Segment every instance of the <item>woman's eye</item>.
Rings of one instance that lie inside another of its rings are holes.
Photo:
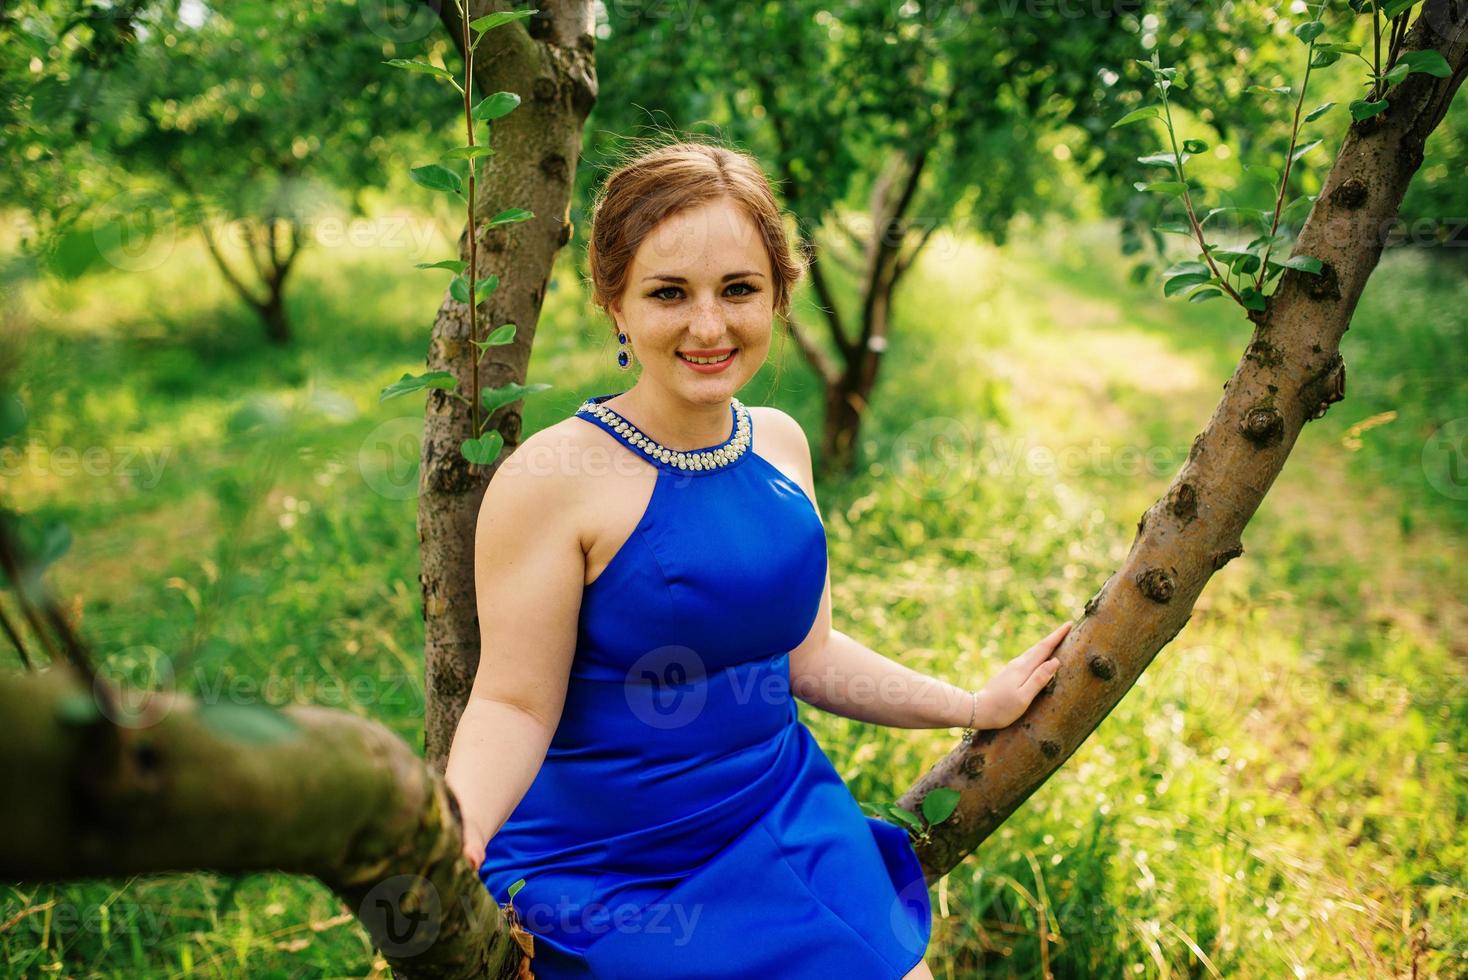
[[[649,294],[652,298],[672,301],[677,298],[677,294],[681,291],[677,286],[667,286],[656,290]],[[745,291],[730,294],[736,296],[745,296],[757,293],[758,289],[746,282],[738,282],[730,285],[729,289],[741,289]],[[675,295],[663,295],[670,293]]]

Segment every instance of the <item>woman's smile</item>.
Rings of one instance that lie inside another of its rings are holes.
[[[738,351],[736,347],[701,351],[680,351],[676,352],[679,359],[694,371],[703,374],[715,374],[726,370],[733,361]]]

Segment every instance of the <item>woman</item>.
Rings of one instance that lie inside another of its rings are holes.
[[[485,494],[476,534],[476,587],[483,647],[472,694],[455,736],[445,774],[462,807],[466,852],[487,888],[534,935],[533,971],[538,978],[931,978],[925,959],[932,914],[919,862],[904,828],[865,815],[797,714],[793,693],[811,705],[876,724],[908,728],[1003,727],[1019,716],[1057,668],[1051,654],[1069,623],[1011,662],[980,692],[965,690],[898,665],[832,628],[824,527],[816,508],[808,444],[798,423],[776,408],[744,406],[735,396],[769,354],[774,314],[785,315],[801,269],[793,260],[772,190],[757,164],[743,153],[699,143],[677,143],[652,150],[611,174],[594,209],[589,256],[595,302],[616,325],[625,369],[634,351],[642,371],[630,389],[591,397],[573,415],[529,437],[500,467]]]

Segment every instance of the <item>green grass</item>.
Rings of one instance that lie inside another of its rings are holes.
[[[1246,553],[1214,577],[1185,629],[1062,769],[934,891],[935,933],[928,960],[939,978],[983,976],[1397,976],[1459,976],[1465,964],[1465,740],[1463,503],[1435,490],[1421,459],[1433,428],[1468,413],[1461,279],[1416,255],[1387,254],[1344,341],[1348,398],[1307,428],[1244,538]],[[51,579],[62,597],[81,596],[84,628],[111,672],[143,678],[165,653],[187,689],[333,704],[377,718],[419,746],[423,705],[415,498],[420,400],[376,401],[381,386],[421,366],[444,277],[410,268],[449,254],[441,236],[424,248],[321,248],[303,256],[289,296],[299,342],[276,351],[223,287],[193,239],[150,273],[98,275],[25,295],[35,321],[25,366],[34,450],[5,460],[8,497],[22,509],[62,516],[78,539]],[[1168,485],[1248,338],[1248,323],[1222,302],[1190,306],[1128,284],[1105,228],[1037,228],[1003,249],[937,238],[899,297],[897,325],[864,433],[859,475],[817,485],[829,532],[836,625],[889,657],[973,686],[1080,608],[1124,557],[1138,516]],[[385,976],[361,928],[320,884],[289,876],[192,874],[0,890],[0,972],[10,976]],[[556,385],[525,403],[527,432],[566,416],[585,395],[630,384],[574,278],[563,268],[540,325],[529,379]],[[803,707],[801,714],[861,800],[892,800],[955,744],[956,732],[880,729]],[[741,395],[791,410],[818,445],[821,394],[791,348],[776,385],[773,363]],[[241,407],[285,420],[265,437],[229,429]],[[69,470],[56,448],[101,448],[96,473]],[[1348,448],[1351,425],[1396,411]],[[156,472],[137,465],[145,448],[164,463]]]

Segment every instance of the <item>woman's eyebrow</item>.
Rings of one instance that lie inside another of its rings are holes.
[[[687,279],[683,277],[665,274],[656,274],[645,276],[643,281],[654,280],[659,280],[680,283],[686,283]],[[725,274],[721,281],[727,282],[734,279],[746,277],[759,277],[763,278],[763,274],[753,271],[743,271]]]

